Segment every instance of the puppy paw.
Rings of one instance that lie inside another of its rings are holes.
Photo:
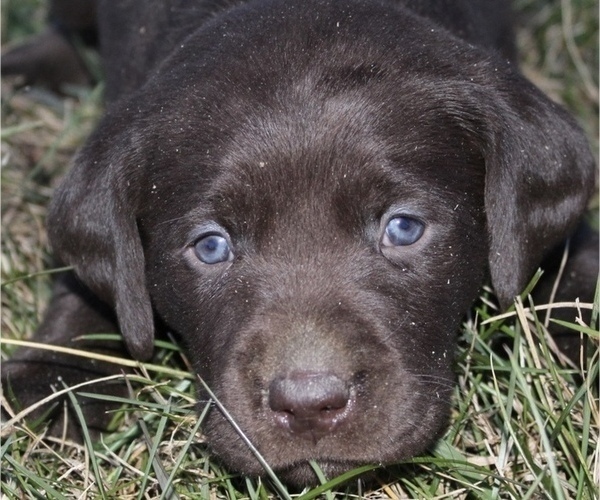
[[[42,423],[47,424],[47,435],[66,438],[79,442],[83,441],[83,426],[87,428],[93,439],[97,438],[100,432],[108,430],[114,411],[119,408],[119,404],[102,399],[102,396],[126,396],[126,387],[123,380],[119,377],[119,367],[93,361],[83,358],[77,359],[71,356],[52,356],[47,359],[34,356],[29,359],[13,359],[3,363],[1,376],[3,397],[2,419],[4,423],[11,421],[11,417],[23,412],[19,424],[25,419],[33,428]],[[74,403],[80,407],[83,419],[74,411]],[[85,386],[72,390],[70,395],[66,388],[72,388],[88,382]],[[96,397],[82,396],[80,392],[93,393]],[[116,375],[106,382],[101,380]],[[73,402],[71,395],[75,397],[76,403]]]

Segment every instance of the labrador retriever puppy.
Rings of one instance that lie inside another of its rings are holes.
[[[453,384],[452,366],[459,323],[489,278],[503,308],[511,304],[546,257],[574,233],[594,187],[594,162],[583,134],[572,118],[520,75],[515,65],[508,7],[504,2],[481,0],[216,0],[192,3],[184,0],[101,1],[98,26],[106,67],[108,110],[55,195],[47,222],[55,256],[75,270],[59,278],[53,299],[35,340],[79,347],[72,339],[84,333],[119,330],[130,355],[141,361],[152,357],[154,337],[167,329],[179,335],[196,372],[204,379],[274,470],[290,483],[302,485],[317,481],[308,461],[314,459],[327,475],[335,475],[361,464],[392,463],[425,451],[446,428]],[[120,368],[24,348],[3,369],[3,383],[25,405],[44,396],[57,377],[71,384]],[[204,428],[212,450],[230,469],[249,475],[263,475],[262,467],[220,412],[213,408]],[[597,274],[597,246],[592,235],[571,249],[577,264],[567,270],[571,299],[591,300]],[[104,414],[89,404],[90,424],[102,427]],[[120,349],[89,340],[86,349]]]

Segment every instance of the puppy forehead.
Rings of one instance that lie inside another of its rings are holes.
[[[422,216],[434,216],[439,221],[459,203],[476,209],[483,192],[484,165],[476,165],[478,156],[451,126],[440,127],[441,115],[438,109],[433,114],[411,99],[409,91],[406,99],[398,98],[394,110],[384,112],[361,93],[339,94],[321,99],[291,97],[277,107],[258,107],[244,114],[224,136],[228,138],[211,159],[211,166],[203,164],[201,155],[189,155],[196,163],[170,164],[169,175],[153,184],[164,193],[164,218],[169,221],[180,220],[183,227],[178,230],[190,231],[208,221],[214,221],[236,236],[258,239],[274,237],[280,228],[286,231],[291,220],[299,231],[321,234],[342,228],[348,236],[354,237],[368,225],[372,226],[394,206]],[[167,193],[177,193],[174,201]]]
[[[330,20],[334,18],[310,12],[308,26],[320,34],[312,37],[294,27],[296,15],[286,2],[279,3],[284,12],[247,27],[237,26],[200,30],[166,63],[146,88],[144,107],[155,111],[143,124],[154,131],[155,142],[147,144],[149,150],[160,149],[171,154],[147,167],[161,201],[164,215],[148,214],[149,221],[172,220],[189,212],[191,221],[206,218],[246,225],[292,211],[331,218],[331,207],[347,207],[372,217],[394,204],[409,198],[456,205],[453,196],[465,194],[462,185],[481,192],[483,183],[472,182],[474,176],[483,178],[484,168],[473,168],[479,154],[454,121],[448,101],[464,115],[470,110],[460,102],[461,95],[449,93],[450,81],[468,80],[453,63],[437,65],[437,51],[432,50],[417,60],[404,54],[428,45],[429,30],[417,30],[423,34],[405,41],[399,34],[421,22],[406,13],[381,12],[376,5],[365,6],[372,23],[353,22],[361,16],[345,14],[341,26]],[[315,12],[325,8],[321,2],[314,2]],[[446,68],[440,75],[430,68]],[[171,193],[177,193],[179,199],[174,203]],[[199,64],[190,65],[189,60],[199,60]],[[359,2],[352,9],[364,9]],[[208,54],[197,59],[205,48]],[[376,23],[376,11],[382,16]],[[379,26],[387,26],[382,35]]]
[[[289,204],[316,198],[328,199],[337,191],[354,191],[387,179],[385,166],[387,162],[386,147],[371,129],[372,114],[364,103],[354,102],[343,102],[343,98],[320,103],[308,99],[296,109],[289,103],[278,113],[252,114],[227,145],[221,160],[221,173],[212,185],[212,192],[219,201],[235,201],[239,205],[241,196],[247,195],[251,205],[270,199],[280,210]]]
[[[211,184],[208,199],[223,213],[227,211],[248,217],[277,213],[302,210],[321,213],[326,208],[348,207],[377,217],[392,204],[408,202],[416,209],[425,208],[432,201],[453,202],[438,196],[442,194],[464,194],[465,186],[473,185],[473,189],[483,188],[472,177],[483,177],[483,167],[479,153],[455,126],[445,120],[440,110],[428,111],[426,105],[407,103],[404,107],[398,97],[394,111],[384,110],[360,93],[346,93],[316,100],[314,91],[311,97],[294,105],[291,98],[281,110],[251,113],[226,145],[220,160],[220,173]]]
[[[465,189],[478,195],[471,197],[473,205],[482,202],[484,168],[480,152],[464,129],[457,124],[455,107],[468,115],[470,103],[461,103],[461,93],[452,95],[447,79],[392,68],[389,60],[365,55],[361,66],[352,61],[342,64],[288,68],[290,73],[267,79],[261,76],[250,77],[261,69],[245,68],[242,81],[230,79],[189,92],[179,92],[187,101],[161,102],[159,120],[170,119],[157,135],[160,150],[170,151],[175,143],[177,155],[167,158],[168,174],[160,161],[149,167],[149,175],[163,192],[180,194],[178,202],[169,204],[170,196],[164,197],[164,218],[172,220],[187,213],[187,221],[214,220],[229,229],[241,226],[257,231],[260,224],[272,224],[289,216],[310,219],[313,228],[318,218],[327,226],[341,212],[354,214],[337,223],[360,225],[379,216],[391,206],[408,201],[430,207],[458,204],[457,195],[464,204]],[[175,118],[185,126],[172,128]]]

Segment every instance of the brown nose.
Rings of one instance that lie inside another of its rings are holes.
[[[316,372],[298,371],[285,376],[281,376],[274,379],[269,386],[269,406],[274,413],[277,424],[292,434],[315,442],[333,431],[349,414],[350,393],[349,384],[332,373],[324,372]]]

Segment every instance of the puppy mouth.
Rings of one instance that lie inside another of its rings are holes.
[[[389,464],[423,451],[445,423],[449,407],[448,398],[436,396],[449,388],[450,361],[445,359],[443,366],[428,355],[411,357],[402,353],[397,344],[389,340],[391,333],[376,316],[367,313],[345,313],[319,323],[307,315],[299,319],[288,315],[264,314],[246,321],[243,340],[236,345],[219,373],[207,373],[209,382],[227,414],[217,407],[208,414],[204,430],[210,449],[229,467],[245,475],[265,476],[265,462],[275,473],[293,484],[312,484],[318,482],[318,468],[329,478],[372,464]]]
[[[411,376],[395,377],[395,383],[384,381],[372,373],[361,377],[356,374],[346,376],[327,370],[321,371],[294,371],[271,378],[271,382],[263,382],[261,392],[251,405],[247,403],[230,414],[236,426],[219,411],[211,411],[204,430],[212,449],[224,462],[245,475],[262,476],[266,475],[265,462],[281,480],[291,485],[316,485],[321,477],[332,479],[355,469],[360,476],[380,465],[395,463],[422,452],[432,440],[438,437],[446,422],[448,411],[447,401],[431,396],[435,388],[428,385],[421,386]],[[384,397],[389,392],[393,394],[399,393],[403,396],[391,402]],[[231,408],[238,400],[225,397],[224,406]]]

